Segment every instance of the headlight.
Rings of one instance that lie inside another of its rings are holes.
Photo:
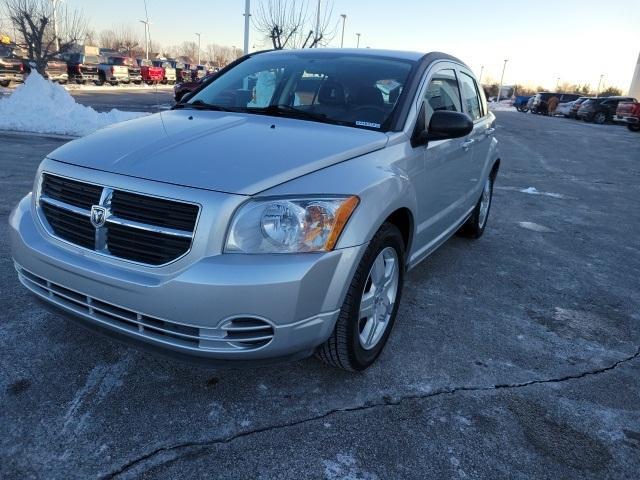
[[[250,201],[237,211],[231,224],[225,247],[226,253],[280,253],[319,252],[333,250],[342,231],[359,202],[358,196],[348,197],[328,197],[289,199],[275,199]]]

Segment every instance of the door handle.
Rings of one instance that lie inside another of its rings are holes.
[[[489,136],[494,134],[495,132],[495,128],[491,127],[489,128],[487,128],[487,130],[485,132],[486,135]]]
[[[465,152],[468,151],[471,146],[475,143],[475,139],[470,139],[462,143],[462,148]]]

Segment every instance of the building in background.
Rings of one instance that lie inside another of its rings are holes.
[[[629,91],[629,96],[633,97],[640,100],[640,53],[638,59],[635,69],[631,84]]]

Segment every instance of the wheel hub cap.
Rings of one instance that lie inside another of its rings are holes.
[[[361,300],[359,314],[359,340],[362,347],[366,350],[372,349],[379,343],[385,332],[389,323],[397,297],[399,278],[399,262],[396,250],[388,246],[378,254],[369,272]]]

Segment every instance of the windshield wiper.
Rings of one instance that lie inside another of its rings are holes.
[[[201,100],[197,100],[191,103],[178,103],[171,108],[174,109],[193,108],[199,110],[219,111],[228,112],[233,111],[233,110],[223,106],[210,104],[206,103]]]
[[[349,125],[349,122],[344,122],[333,119],[324,114],[311,112],[287,105],[283,104],[278,105],[272,105],[262,108],[248,108],[244,111],[254,113],[278,116],[300,118],[326,123],[342,125]]]

